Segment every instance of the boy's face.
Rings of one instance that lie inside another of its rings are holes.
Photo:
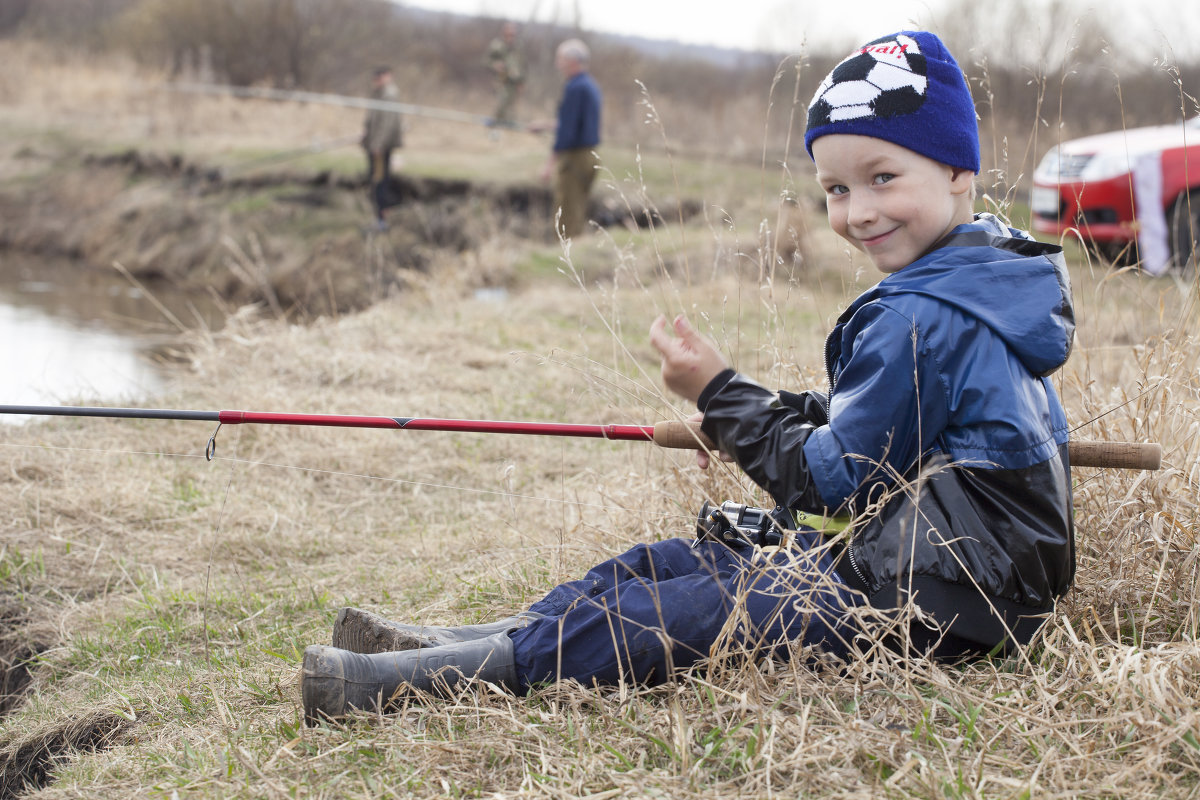
[[[818,181],[825,192],[830,225],[837,234],[865,253],[881,272],[893,273],[910,264],[955,227],[972,219],[970,188],[975,174],[945,165],[888,141],[860,135],[833,134],[817,138],[811,145]]]

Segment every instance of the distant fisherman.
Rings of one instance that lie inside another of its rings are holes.
[[[391,164],[392,150],[402,146],[402,121],[399,112],[373,108],[368,111],[365,121],[362,143],[367,155],[369,191],[375,214],[375,229],[384,231],[387,226],[384,213],[387,208],[397,205],[399,200],[391,186]],[[373,73],[371,98],[375,100],[398,102],[398,95],[390,67],[380,66]]]
[[[553,208],[555,215],[562,214],[557,231],[567,238],[574,238],[583,232],[586,222],[588,198],[599,164],[595,150],[600,140],[602,94],[588,71],[590,52],[585,43],[576,38],[561,42],[556,52],[556,67],[565,79],[563,94],[559,105],[557,122],[540,122],[529,125],[531,131],[555,129],[555,139],[550,157],[543,168],[541,175],[543,180],[555,176]]]
[[[524,59],[517,43],[517,27],[515,23],[508,22],[503,25],[500,36],[492,40],[485,55],[485,63],[497,80],[498,88],[497,106],[489,125],[512,127],[514,123],[513,110],[525,80],[525,70]]]

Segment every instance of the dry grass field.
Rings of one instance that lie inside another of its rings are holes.
[[[901,662],[879,653],[839,666],[794,660],[747,667],[716,652],[707,668],[661,688],[552,686],[518,699],[483,687],[450,701],[412,702],[395,715],[305,729],[296,680],[303,647],[326,640],[337,609],[349,603],[412,622],[469,623],[521,610],[553,586],[637,542],[688,534],[704,499],[764,503],[763,495],[734,469],[696,470],[691,454],[642,444],[540,437],[254,426],[223,426],[212,462],[203,453],[213,428],[203,423],[53,419],[5,429],[0,445],[0,660],[0,797],[527,797],[604,799],[626,797],[1156,798],[1200,793],[1200,541],[1200,346],[1195,278],[1149,278],[1089,262],[1069,243],[1079,326],[1074,355],[1056,380],[1078,438],[1161,442],[1160,471],[1075,470],[1078,580],[1052,621],[1020,657],[957,667]],[[824,383],[820,345],[839,308],[879,278],[806,211],[802,261],[773,262],[779,192],[805,184],[803,152],[788,170],[659,157],[615,147],[602,152],[610,176],[602,190],[635,210],[692,196],[705,210],[685,223],[597,231],[567,247],[496,227],[465,252],[438,252],[363,311],[285,319],[265,304],[232,308],[224,327],[182,332],[161,407],[647,424],[690,413],[664,393],[645,331],[656,314],[688,312],[747,375],[792,391]],[[58,152],[172,151],[225,167],[252,153],[284,152],[357,132],[358,115],[328,108],[175,97],[152,88],[153,77],[116,64],[84,64],[27,50],[0,76],[1,188],[49,179]],[[491,181],[532,180],[546,141],[415,120],[404,155],[407,171]],[[322,154],[334,170],[359,170],[358,152]]]

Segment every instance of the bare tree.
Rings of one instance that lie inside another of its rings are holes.
[[[32,0],[3,0],[0,4],[0,36],[8,35],[15,31],[21,23],[29,9]]]

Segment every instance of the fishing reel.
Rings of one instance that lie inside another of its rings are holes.
[[[719,542],[728,546],[745,547],[759,546],[764,547],[781,545],[784,530],[790,527],[787,520],[788,514],[787,509],[777,508],[772,511],[726,500],[719,508],[705,501],[698,515],[695,546],[707,539]]]

